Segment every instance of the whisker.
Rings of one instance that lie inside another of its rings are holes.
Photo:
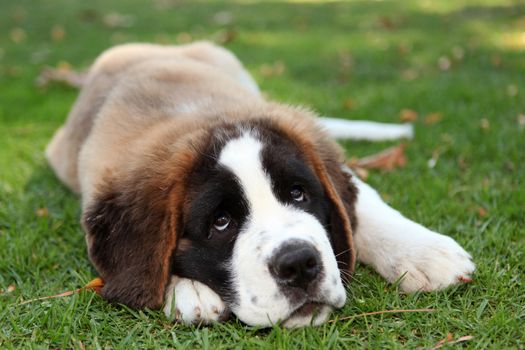
[[[345,250],[341,252],[340,252],[334,256],[337,258],[339,256],[348,252],[352,249],[350,248]]]

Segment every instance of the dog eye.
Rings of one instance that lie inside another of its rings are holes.
[[[293,200],[298,202],[302,202],[305,201],[305,192],[303,187],[299,185],[293,185],[290,191],[290,195]]]
[[[230,215],[226,212],[219,212],[216,216],[213,227],[218,231],[223,231],[228,228],[229,224],[230,226],[231,219]]]

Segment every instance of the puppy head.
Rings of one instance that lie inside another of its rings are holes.
[[[223,126],[214,131],[204,155],[194,167],[189,181],[182,221],[182,234],[172,259],[171,274],[197,280],[216,291],[239,319],[250,325],[270,325],[279,321],[290,327],[324,322],[332,309],[343,306],[346,298],[340,270],[351,272],[354,260],[352,245],[350,221],[355,193],[347,176],[340,171],[340,164],[328,150],[317,152],[314,144],[292,130],[267,121],[254,121]]]
[[[251,325],[270,325],[279,321],[290,327],[324,322],[333,308],[342,307],[346,298],[341,276],[352,272],[355,259],[352,242],[353,209],[355,190],[341,169],[337,151],[314,127],[286,124],[276,121],[254,119],[247,121],[217,123],[191,142],[175,147],[157,147],[157,153],[145,155],[139,166],[124,172],[125,176],[109,182],[83,213],[83,224],[86,231],[90,258],[104,280],[103,297],[138,308],[144,307],[157,308],[162,305],[167,282],[172,274],[202,282],[214,290],[241,321]]]

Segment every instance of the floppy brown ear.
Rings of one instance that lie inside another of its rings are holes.
[[[323,185],[326,194],[331,203],[332,207],[329,229],[333,247],[340,270],[345,270],[352,274],[354,270],[356,258],[356,253],[353,242],[353,231],[357,225],[355,210],[355,204],[357,196],[357,190],[350,180],[351,175],[342,171],[342,165],[335,155],[328,154],[321,151],[319,157],[313,157],[313,165],[318,177]]]
[[[122,303],[135,308],[158,308],[163,304],[164,292],[168,279],[170,254],[174,250],[176,242],[176,219],[170,209],[173,205],[169,191],[161,188],[149,188],[142,183],[123,185],[116,189],[101,191],[84,213],[82,221],[87,237],[89,256],[105,283],[100,294],[107,300]]]

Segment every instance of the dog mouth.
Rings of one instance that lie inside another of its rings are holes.
[[[328,305],[323,303],[311,301],[307,301],[300,306],[292,312],[288,318],[299,317],[304,317],[308,316],[313,315],[321,310],[322,307]]]
[[[283,321],[283,325],[288,328],[292,328],[305,326],[310,325],[319,325],[325,322],[333,308],[330,304],[325,303],[316,301],[306,301],[298,307]]]

